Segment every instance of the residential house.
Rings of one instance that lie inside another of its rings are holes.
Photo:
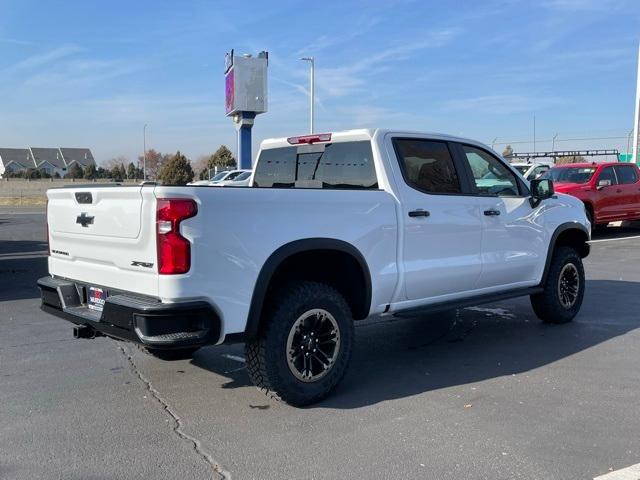
[[[29,149],[15,148],[0,148],[0,178],[4,176],[5,172],[24,171],[29,168],[33,168],[34,164]]]
[[[35,165],[35,168],[52,176],[56,173],[62,177],[67,173],[67,166],[66,166],[59,148],[52,148],[30,147],[29,149]]]
[[[82,169],[89,165],[95,165],[96,163],[91,150],[86,148],[68,148],[64,147],[56,148],[29,147],[24,149],[8,148],[0,148],[0,177],[1,179],[5,172],[12,172],[25,171],[28,169],[37,169],[50,175],[53,176],[57,173],[61,178],[65,176],[74,163]]]

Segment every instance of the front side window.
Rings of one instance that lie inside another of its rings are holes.
[[[477,191],[480,195],[493,196],[519,196],[519,190],[516,176],[501,162],[496,158],[481,149],[466,145],[462,145],[466,160],[469,165]]]
[[[537,167],[531,172],[527,178],[527,180],[531,180],[539,178],[547,171],[549,170],[549,166],[541,166]]]
[[[238,171],[236,171],[231,173],[223,180],[228,181],[233,180],[237,177],[244,172]]]
[[[394,144],[402,172],[406,182],[412,187],[425,193],[448,194],[462,193],[460,183],[447,143],[443,142],[418,139],[395,139]]]
[[[597,181],[598,185],[613,185],[617,184],[617,181],[613,167],[605,167],[601,172],[599,176]]]
[[[630,166],[615,166],[615,171],[617,175],[618,181],[621,184],[631,184],[636,183],[638,179],[637,176],[636,171],[634,167],[629,165]]]
[[[336,143],[285,147],[261,150],[254,176],[254,187],[288,188],[358,189],[377,189],[378,185],[371,146],[369,141],[353,141]]]

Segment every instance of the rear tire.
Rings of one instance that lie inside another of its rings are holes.
[[[266,312],[257,339],[247,342],[245,346],[245,355],[248,373],[253,383],[269,397],[281,400],[293,406],[305,406],[322,400],[335,388],[345,375],[352,353],[354,338],[354,329],[352,316],[349,306],[342,295],[332,287],[321,283],[304,281],[280,290],[274,297]]]
[[[585,285],[584,269],[581,258],[577,251],[569,247],[563,246],[557,248],[553,255],[547,276],[543,286],[544,290],[541,294],[530,295],[530,301],[535,313],[543,322],[559,324],[571,321],[579,311],[583,300]]]
[[[178,349],[157,349],[146,347],[142,349],[149,354],[157,358],[167,361],[171,361],[188,359],[192,357],[195,352],[200,348],[198,347],[194,347]]]

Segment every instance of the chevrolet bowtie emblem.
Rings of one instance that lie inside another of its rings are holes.
[[[93,224],[94,218],[93,216],[89,216],[84,212],[76,218],[76,224],[80,224],[84,227],[88,227],[88,225]]]

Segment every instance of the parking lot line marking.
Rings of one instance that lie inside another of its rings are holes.
[[[599,476],[594,478],[594,480],[638,480],[640,477],[640,463],[634,465]]]
[[[238,362],[245,363],[245,358],[239,356],[227,354],[223,354],[222,356],[224,357]]]
[[[635,235],[637,236],[633,236],[616,238],[605,239],[591,240],[587,243],[595,243],[611,241],[618,241],[623,240],[636,239],[640,238],[640,235]]]

